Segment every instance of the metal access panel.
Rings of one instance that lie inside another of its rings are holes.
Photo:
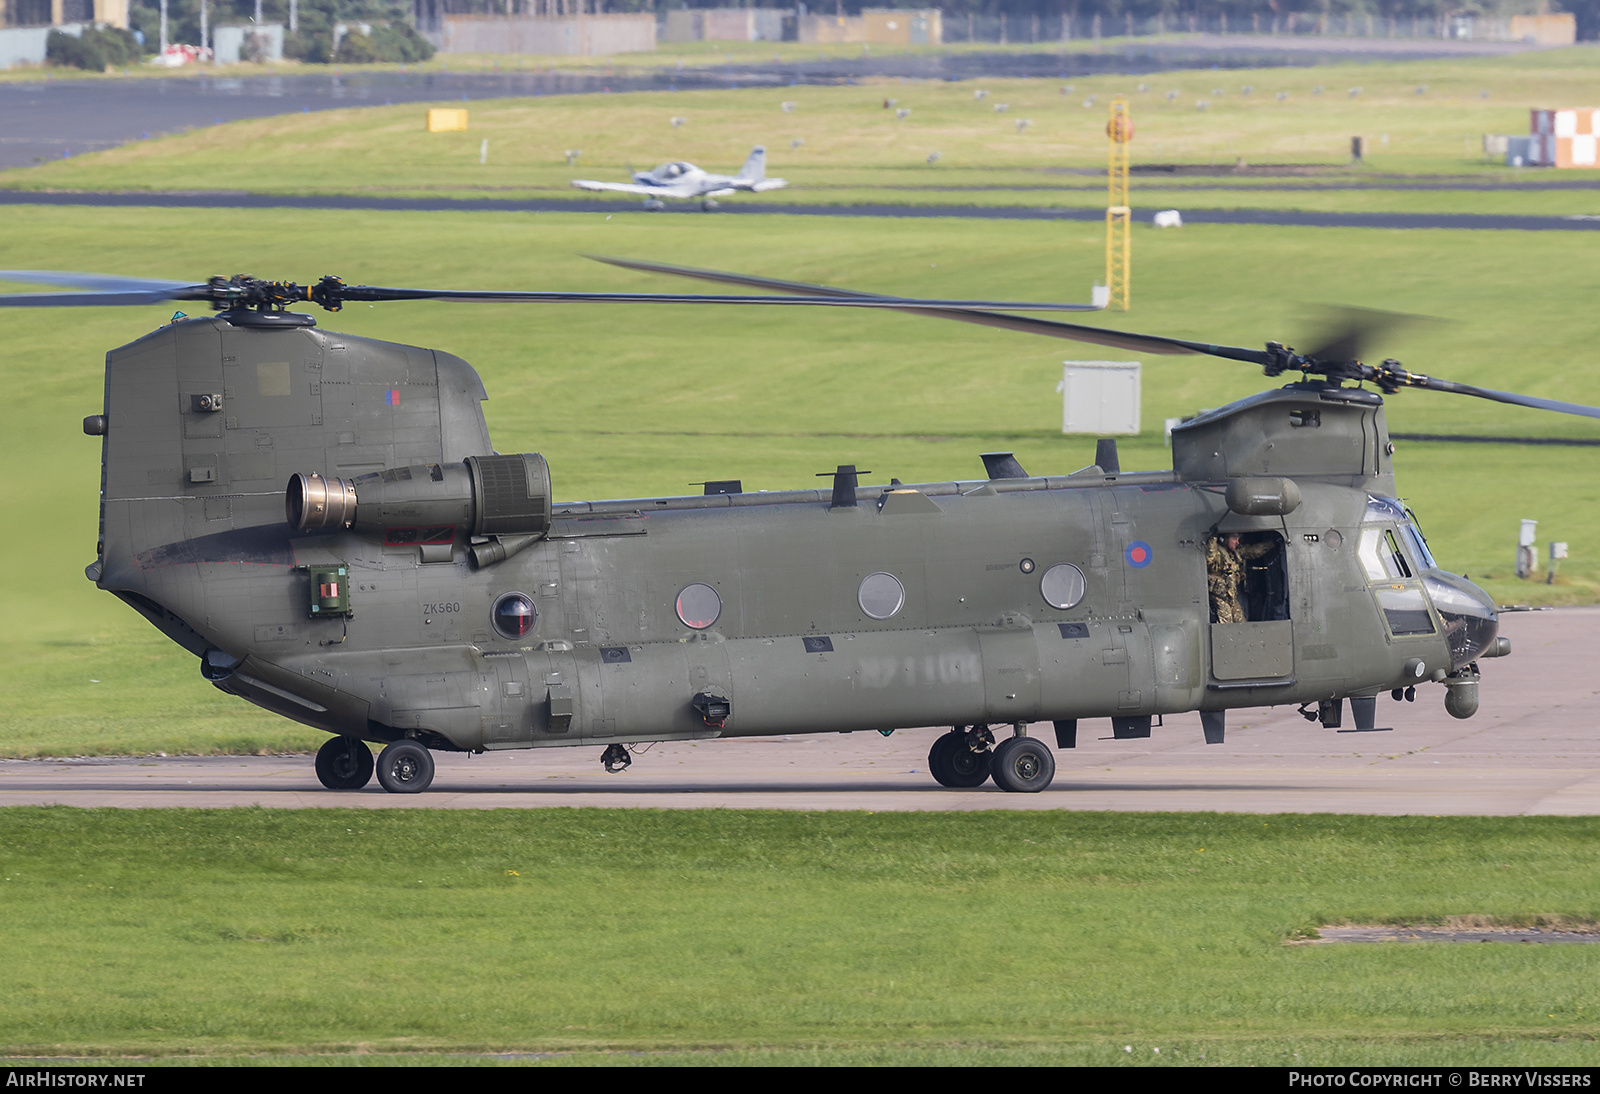
[[[1211,625],[1212,675],[1217,680],[1279,679],[1291,675],[1294,666],[1292,624],[1289,620]]]
[[[1140,432],[1140,363],[1124,361],[1065,361],[1062,381],[1057,390],[1063,394],[1063,432],[1103,435],[1136,434]]]

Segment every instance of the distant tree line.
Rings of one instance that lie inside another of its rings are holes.
[[[414,62],[431,58],[435,48],[417,33],[412,18],[412,4],[390,0],[297,0],[295,31],[286,35],[284,49],[286,57],[312,63]],[[201,0],[168,0],[168,41],[196,45],[201,44]],[[132,0],[130,7],[130,28],[143,34],[146,52],[154,52],[160,40],[160,0]],[[207,27],[250,24],[255,19],[255,0],[207,0]],[[263,23],[289,26],[289,0],[262,0],[261,11]],[[353,34],[343,36],[335,53],[334,32],[335,23],[363,23],[373,26],[372,36]]]

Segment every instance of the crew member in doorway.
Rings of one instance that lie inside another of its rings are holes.
[[[1271,541],[1242,545],[1240,534],[1235,532],[1213,536],[1208,542],[1207,551],[1208,588],[1214,622],[1221,624],[1241,623],[1248,621],[1239,598],[1247,562],[1263,556],[1275,549],[1276,544]]]

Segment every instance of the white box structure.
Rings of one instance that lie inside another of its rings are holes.
[[[1530,118],[1530,135],[1533,139],[1533,164],[1563,168],[1600,168],[1600,110],[1582,108],[1578,109],[1533,109]]]
[[[1140,433],[1140,363],[1127,361],[1064,361],[1064,376],[1056,391],[1063,394],[1063,433],[1082,433],[1104,435]]]

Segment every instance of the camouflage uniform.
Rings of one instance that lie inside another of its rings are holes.
[[[1235,550],[1226,546],[1226,536],[1214,536],[1208,542],[1206,556],[1209,594],[1215,621],[1220,624],[1242,623],[1247,621],[1238,597],[1244,576],[1244,563],[1270,553],[1276,545],[1270,541],[1253,544],[1243,544]]]

